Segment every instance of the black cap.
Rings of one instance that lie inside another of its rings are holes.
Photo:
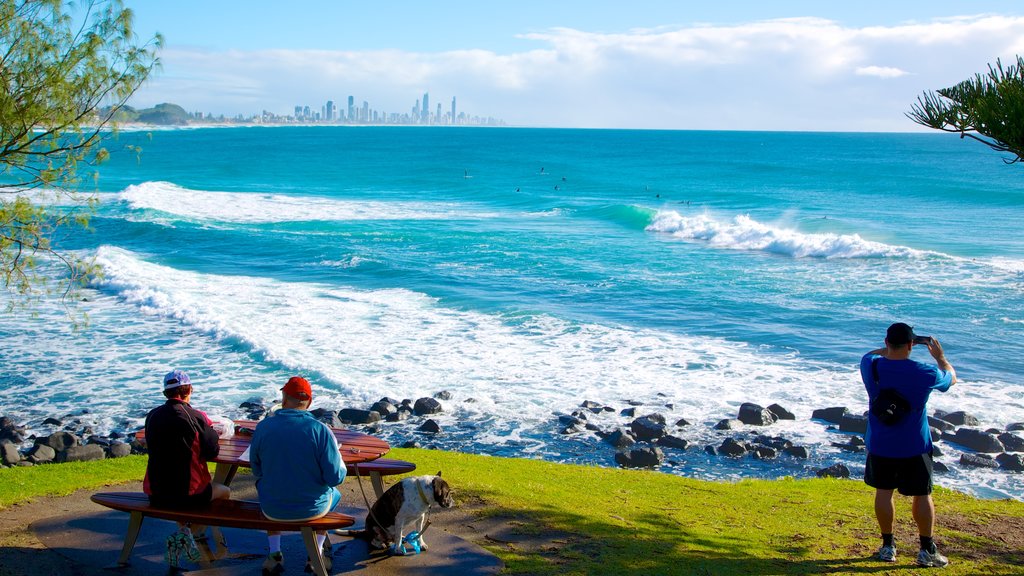
[[[886,340],[889,345],[896,346],[903,346],[913,341],[915,335],[912,327],[904,323],[894,323],[887,330]]]

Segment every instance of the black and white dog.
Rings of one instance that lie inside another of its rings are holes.
[[[372,506],[366,518],[365,528],[358,532],[348,532],[352,536],[367,539],[370,543],[371,548],[382,549],[390,546],[393,553],[406,554],[403,542],[408,524],[416,522],[417,542],[419,550],[425,551],[428,547],[422,538],[427,521],[427,513],[432,506],[436,505],[442,508],[448,508],[454,505],[451,488],[439,472],[433,476],[428,475],[405,478],[391,486]]]

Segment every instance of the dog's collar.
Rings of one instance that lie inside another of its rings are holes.
[[[418,493],[424,504],[429,507],[430,506],[430,502],[426,495],[421,482],[416,482],[415,484],[417,488]]]

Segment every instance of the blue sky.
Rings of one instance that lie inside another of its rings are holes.
[[[491,1],[385,2],[230,0],[124,0],[136,14],[136,31],[143,39],[159,31],[165,38],[162,68],[131,102],[138,107],[165,101],[216,114],[289,113],[298,103],[318,109],[326,100],[343,101],[350,95],[386,112],[407,112],[425,91],[446,107],[456,95],[461,111],[500,118],[517,125],[621,128],[906,131],[918,129],[902,115],[922,91],[954,84],[1001,58],[1004,62],[1024,52],[1024,3],[1007,1],[866,1],[858,2],[787,1],[713,2],[651,1]]]

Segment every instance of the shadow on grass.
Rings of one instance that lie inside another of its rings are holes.
[[[547,529],[560,533],[570,532],[571,536],[552,541],[559,544],[541,548],[538,559],[512,546],[491,545],[491,549],[503,557],[512,573],[541,574],[749,575],[834,574],[918,574],[922,569],[914,564],[916,552],[902,554],[897,563],[884,563],[874,558],[873,541],[854,550],[815,538],[789,534],[765,535],[756,527],[756,517],[748,525],[723,527],[705,526],[698,530],[682,525],[669,515],[647,514],[627,520],[609,515],[608,521],[596,521],[592,515],[570,513],[550,506],[531,509],[518,509],[508,517],[510,521],[523,524],[533,533]],[[1000,550],[998,542],[985,542],[986,553],[974,553],[965,558],[954,556],[943,575],[968,574],[1019,575],[1021,555]]]

